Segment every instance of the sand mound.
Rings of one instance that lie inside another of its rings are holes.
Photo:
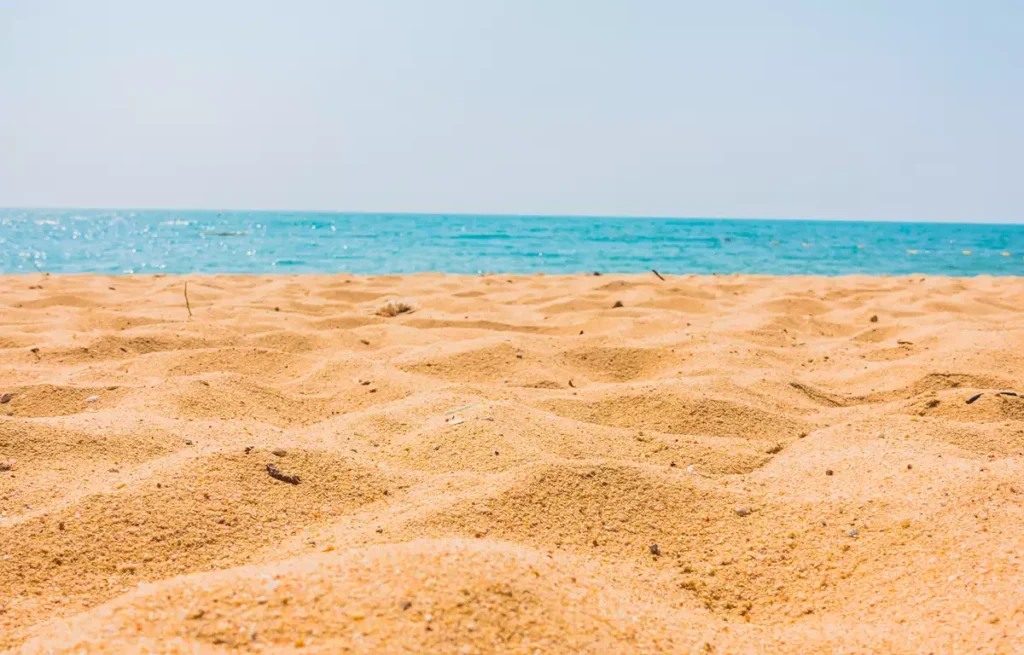
[[[699,638],[694,621],[614,589],[597,592],[585,572],[512,544],[448,540],[372,548],[303,558],[269,567],[254,567],[181,579],[137,591],[53,631],[66,637],[35,639],[25,646],[25,653],[122,652],[156,644],[174,644],[174,652],[258,651],[269,646],[287,652],[450,652],[454,653],[511,652],[676,652]],[[677,622],[669,632],[669,616]]]
[[[11,400],[2,407],[9,416],[30,417],[46,417],[63,416],[116,406],[118,399],[124,396],[127,390],[113,386],[105,388],[101,387],[75,387],[64,385],[42,384],[23,387],[10,388]]]
[[[790,441],[807,432],[810,426],[796,419],[742,403],[723,399],[698,397],[672,393],[659,393],[639,395],[629,393],[595,400],[551,400],[540,404],[541,408],[575,420],[622,428],[634,427],[675,434],[698,435],[781,441]]]
[[[27,653],[148,652],[739,653],[1024,652],[1024,397],[1024,331],[1024,287],[1018,279],[874,278],[658,277],[646,276],[416,276],[192,277],[188,283],[192,317],[184,305],[183,278],[26,275],[0,287],[0,647]],[[414,302],[417,311],[384,317],[374,313],[386,299]]]
[[[333,454],[290,449],[282,457],[255,448],[248,453],[206,455],[152,474],[112,484],[109,490],[87,496],[47,514],[20,521],[0,531],[0,552],[16,555],[0,561],[0,577],[10,598],[31,597],[31,589],[45,589],[47,597],[6,609],[13,619],[39,602],[59,597],[81,605],[113,597],[141,581],[162,579],[166,576],[249,562],[260,549],[271,546],[301,527],[325,521],[366,504],[381,500],[388,488],[382,476]],[[299,485],[277,480],[268,475],[268,464],[286,476],[298,476]]]

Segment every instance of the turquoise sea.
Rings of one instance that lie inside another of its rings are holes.
[[[46,210],[0,209],[0,273],[50,272],[55,273],[335,273],[387,274],[432,271],[455,273],[516,273],[643,272],[654,268],[664,273],[857,274],[1024,275],[1024,225],[1000,225],[677,218],[518,216],[154,210]]]

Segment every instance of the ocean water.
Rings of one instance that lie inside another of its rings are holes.
[[[33,272],[129,274],[158,273],[335,273],[385,274],[430,271],[457,273],[515,273],[644,272],[654,268],[663,273],[735,273],[835,275],[858,274],[1024,275],[1024,225],[990,225],[756,220],[320,213],[290,212],[113,210],[0,210],[0,274]]]

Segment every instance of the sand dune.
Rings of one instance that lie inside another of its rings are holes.
[[[186,309],[183,277],[28,276],[3,278],[0,310],[0,649],[30,653],[131,652],[771,653],[1024,651],[1024,282],[1016,278],[864,277],[826,278],[598,276],[190,276]],[[416,310],[387,317],[376,311],[388,300],[405,300]]]

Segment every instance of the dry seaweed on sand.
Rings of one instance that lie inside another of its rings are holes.
[[[289,484],[296,485],[300,483],[300,476],[292,474],[287,474],[281,471],[273,464],[269,462],[266,466],[267,472],[272,478]]]
[[[412,303],[401,300],[389,300],[375,310],[377,315],[387,317],[394,317],[401,314],[414,312],[416,308]]]

